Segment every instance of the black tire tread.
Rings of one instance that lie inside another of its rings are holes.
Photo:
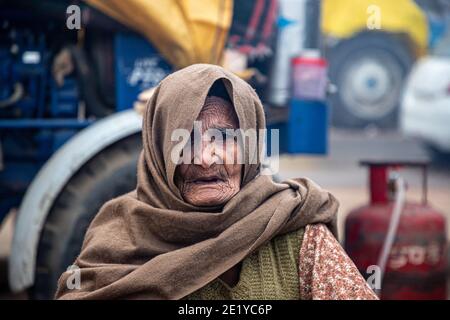
[[[141,134],[135,134],[117,142],[103,150],[92,158],[81,168],[77,171],[55,200],[44,225],[38,247],[36,263],[35,283],[30,292],[31,297],[37,299],[52,299],[55,291],[58,278],[75,259],[81,247],[85,232],[90,223],[104,202],[132,190],[136,185],[136,165],[141,146]],[[99,188],[99,184],[107,187]]]
[[[413,47],[410,41],[404,36],[382,32],[370,31],[372,32],[363,32],[352,37],[341,41],[335,46],[327,50],[327,55],[330,66],[329,70],[330,78],[334,84],[339,85],[337,80],[339,77],[339,73],[346,64],[348,59],[352,59],[353,55],[359,52],[370,52],[370,48],[377,48],[389,54],[402,70],[402,77],[405,78],[415,59]],[[330,96],[330,103],[332,107],[332,122],[336,127],[351,128],[363,128],[369,124],[373,124],[381,128],[397,128],[398,107],[392,112],[377,120],[371,122],[357,117],[348,111],[341,100],[339,92]]]

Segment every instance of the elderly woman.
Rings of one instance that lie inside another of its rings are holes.
[[[306,178],[295,179],[276,184],[268,175],[261,174],[260,158],[236,135],[229,135],[230,130],[265,130],[265,120],[263,107],[255,92],[246,82],[218,66],[199,64],[182,69],[165,78],[156,89],[145,110],[143,125],[143,149],[138,165],[138,184],[134,191],[110,201],[103,206],[88,229],[81,252],[74,264],[80,268],[81,278],[80,289],[66,285],[71,275],[68,271],[60,277],[56,297],[64,299],[275,299],[377,299],[335,238],[338,202],[332,195]],[[200,123],[201,142],[198,148],[192,143],[196,125]],[[224,134],[221,143],[206,134],[210,130]],[[181,143],[174,132],[186,132],[193,135]],[[261,150],[264,142],[257,138],[257,150]],[[191,146],[199,152],[190,152]]]

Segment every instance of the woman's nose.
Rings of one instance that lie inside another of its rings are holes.
[[[216,161],[216,157],[214,144],[210,143],[205,143],[207,144],[203,144],[202,149],[200,163],[201,166],[206,169],[212,166]]]
[[[203,143],[202,146],[200,154],[199,152],[199,157],[198,161],[195,161],[195,164],[197,164],[201,166],[206,169],[210,167],[215,163],[217,162],[217,156],[215,153],[215,147],[213,143]]]

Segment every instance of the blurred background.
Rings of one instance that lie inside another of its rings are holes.
[[[102,204],[112,198],[134,189],[136,182],[136,162],[140,149],[141,113],[155,86],[171,72],[194,63],[209,63],[222,65],[250,83],[256,90],[264,104],[269,128],[280,130],[279,169],[274,180],[306,176],[332,192],[340,202],[339,217],[340,241],[363,275],[369,277],[368,266],[379,265],[382,281],[380,296],[384,299],[447,299],[448,259],[448,232],[450,217],[450,0],[160,0],[87,0],[83,1],[41,0],[0,0],[0,299],[52,299],[58,277],[77,257],[87,227]]]

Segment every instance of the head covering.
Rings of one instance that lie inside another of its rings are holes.
[[[275,184],[269,176],[259,175],[259,164],[244,164],[241,190],[222,207],[197,207],[185,202],[174,182],[175,164],[171,161],[170,152],[176,142],[171,141],[172,130],[182,128],[192,132],[194,122],[201,111],[210,88],[218,80],[222,81],[235,109],[241,129],[265,129],[265,120],[263,107],[253,88],[238,77],[220,67],[206,64],[196,64],[180,70],[166,77],[157,87],[146,108],[143,123],[143,149],[138,164],[138,181],[136,190],[106,203],[100,210],[87,231],[80,255],[75,262],[81,273],[81,289],[68,289],[66,283],[72,273],[64,272],[58,283],[57,298],[74,299],[103,299],[126,298],[155,299],[180,299],[202,287],[235,265],[275,236],[296,230],[312,223],[325,223],[336,233],[336,217],[338,202],[332,195],[307,178],[302,178]]]

